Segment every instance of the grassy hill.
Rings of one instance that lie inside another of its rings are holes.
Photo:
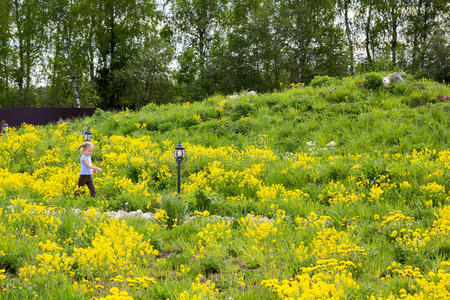
[[[269,147],[278,153],[307,151],[308,147],[305,142],[313,141],[322,146],[331,141],[338,143],[336,152],[349,153],[364,152],[377,149],[385,151],[406,152],[427,147],[438,149],[446,148],[448,141],[448,103],[440,103],[438,99],[439,95],[450,95],[448,86],[428,81],[415,81],[410,79],[387,88],[381,87],[373,89],[358,87],[358,83],[366,82],[364,76],[340,80],[330,80],[321,82],[322,86],[315,87],[293,86],[279,92],[249,97],[245,91],[236,98],[220,95],[198,102],[181,105],[148,105],[138,112],[117,114],[98,112],[94,118],[84,120],[83,123],[106,135],[115,134],[134,136],[150,135],[156,140],[179,140],[214,147],[232,144],[239,148],[249,145]],[[136,126],[144,124],[144,128]]]
[[[449,86],[424,80],[416,81],[410,78],[388,87],[381,86],[381,75],[373,73],[340,80],[323,76],[313,80],[311,86],[293,85],[278,92],[253,96],[244,92],[236,96],[217,95],[200,102],[159,106],[149,105],[138,111],[105,112],[98,109],[93,117],[41,127],[25,126],[0,137],[0,232],[4,238],[0,240],[0,299],[54,298],[90,299],[124,292],[138,299],[190,299],[196,296],[212,299],[273,299],[304,296],[366,299],[370,296],[393,299],[414,296],[428,298],[449,296],[450,254],[449,114],[450,106],[443,96],[450,95]],[[105,171],[94,176],[98,197],[74,196],[79,169],[81,133],[87,125],[93,131],[95,148],[91,161]],[[182,165],[182,191],[179,199],[176,195],[176,166],[172,152],[180,140],[189,155]],[[140,210],[154,214],[153,219],[130,218],[125,222],[108,218],[107,211],[118,210]]]

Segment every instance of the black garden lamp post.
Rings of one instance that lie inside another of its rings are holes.
[[[89,128],[87,128],[83,133],[83,141],[86,142],[90,142],[92,138],[92,134],[93,135]]]
[[[4,122],[6,123],[3,123],[2,127],[2,131],[5,135],[7,132],[9,127],[8,123]]]
[[[177,163],[178,167],[177,189],[178,196],[179,194],[180,196],[181,177],[181,164],[186,155],[185,150],[185,148],[181,145],[180,141],[179,144],[175,146],[174,157]]]

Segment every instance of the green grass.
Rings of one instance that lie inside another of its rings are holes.
[[[169,221],[163,226],[154,220],[126,219],[127,223],[160,253],[147,266],[139,263],[135,276],[150,275],[158,282],[144,291],[127,290],[137,299],[176,299],[183,290],[189,290],[197,275],[201,273],[214,283],[222,298],[247,299],[277,299],[276,294],[260,284],[262,280],[273,278],[288,279],[302,273],[301,268],[313,266],[319,259],[313,255],[302,258],[292,249],[303,243],[307,248],[315,244],[319,230],[313,227],[299,228],[298,218],[308,218],[312,212],[330,218],[324,227],[350,234],[351,242],[365,250],[366,255],[351,254],[347,259],[359,265],[351,270],[361,289],[345,296],[354,299],[366,299],[371,295],[388,297],[391,292],[397,296],[402,288],[413,294],[412,279],[395,277],[387,281],[382,281],[393,261],[420,268],[423,273],[434,272],[450,257],[448,235],[433,237],[432,241],[416,250],[394,240],[393,233],[404,228],[424,231],[433,227],[440,209],[448,204],[449,172],[439,160],[438,153],[449,149],[450,107],[448,103],[437,103],[437,95],[450,95],[448,86],[429,81],[419,82],[410,78],[387,89],[376,82],[385,74],[370,74],[348,79],[336,79],[323,76],[314,81],[314,87],[301,87],[250,97],[243,92],[235,100],[220,94],[193,104],[148,105],[136,112],[106,112],[99,110],[91,117],[67,123],[67,133],[56,134],[58,123],[37,129],[37,140],[22,127],[17,133],[25,146],[17,146],[7,159],[0,159],[0,169],[22,176],[42,171],[41,180],[59,182],[51,176],[58,173],[62,177],[67,166],[78,166],[79,154],[72,149],[70,133],[81,133],[87,125],[93,131],[96,147],[93,158],[94,164],[102,164],[110,153],[121,154],[108,139],[123,135],[127,140],[126,160],[118,163],[115,175],[132,185],[138,185],[146,171],[152,179],[146,183],[151,196],[123,191],[114,182],[98,184],[97,198],[65,194],[47,199],[31,188],[0,187],[0,233],[6,235],[0,242],[0,269],[6,269],[7,280],[0,283],[0,299],[89,299],[107,295],[109,288],[117,286],[122,290],[127,288],[126,283],[113,283],[106,277],[98,282],[103,288],[83,292],[74,286],[74,281],[96,280],[74,263],[75,275],[48,276],[26,283],[18,277],[19,269],[37,263],[40,250],[38,243],[50,240],[62,247],[65,254],[72,255],[75,248],[90,248],[103,220],[96,217],[86,217],[82,212],[94,206],[98,211],[125,210],[166,211]],[[217,160],[224,171],[236,174],[254,169],[261,162],[261,172],[254,176],[261,182],[257,188],[239,183],[241,179],[214,183],[215,176],[208,177],[211,189],[198,189],[191,193],[176,196],[176,165],[171,150],[166,147],[179,142],[185,145],[200,146],[207,154],[196,156],[192,148],[187,147],[187,157],[182,166],[183,184],[192,184],[192,176],[211,171],[211,164]],[[207,250],[205,255],[198,256],[202,242],[198,234],[210,224],[217,224],[219,220],[193,215],[196,210],[207,210],[213,215],[231,218],[229,226],[232,239],[217,238],[216,248]],[[276,220],[281,209],[286,215],[284,221],[276,224],[277,230],[255,244],[246,234],[245,217],[249,214],[264,216]],[[58,215],[59,224],[46,225],[47,215],[17,208],[11,210],[11,199],[24,198],[30,203],[65,208]],[[285,201],[280,191],[275,198],[266,202],[257,195],[261,189],[281,184],[286,191],[300,189],[309,196],[294,196]],[[415,221],[400,221],[381,226],[382,217],[398,210]],[[148,136],[154,143],[153,148],[141,155],[132,151],[139,138]],[[276,160],[264,158],[247,150],[249,146],[273,150]],[[358,196],[358,200],[349,203],[333,202],[340,184],[345,188],[340,197]],[[38,163],[52,148],[63,155],[60,161]],[[292,167],[298,154],[315,160],[308,166]],[[446,192],[433,192],[425,189],[432,182],[444,188]],[[382,186],[382,198],[371,198],[372,189]],[[225,155],[216,149],[230,146],[235,154]],[[358,82],[366,82],[370,79],[372,89],[357,87]],[[133,163],[132,158],[143,157],[143,163]],[[180,276],[182,265],[191,269]],[[4,142],[5,149],[13,149],[9,142]],[[161,170],[167,170],[168,177],[161,176]],[[336,142],[333,150],[326,144]],[[252,249],[256,244],[265,250]],[[241,279],[246,283],[245,287],[238,284]],[[401,188],[405,181],[411,186]],[[190,216],[191,222],[182,222]]]

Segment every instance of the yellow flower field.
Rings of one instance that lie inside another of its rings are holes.
[[[173,157],[174,142],[167,140],[157,141],[148,136],[106,135],[94,129],[94,145],[93,164],[102,168],[104,172],[94,175],[98,198],[90,198],[83,187],[85,196],[75,197],[80,155],[77,148],[82,142],[80,133],[67,123],[60,123],[52,128],[27,125],[0,138],[0,299],[45,299],[49,298],[96,299],[310,299],[450,299],[450,217],[449,192],[450,150],[421,149],[406,153],[375,151],[367,153],[315,155],[310,153],[296,153],[286,156],[267,147],[205,146],[185,142],[188,157],[182,166],[182,194],[176,197],[176,164]],[[153,212],[153,218],[109,218],[107,212],[120,209]],[[200,123],[203,118],[198,114],[193,117]]]

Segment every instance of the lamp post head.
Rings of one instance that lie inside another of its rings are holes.
[[[181,163],[185,157],[186,154],[185,149],[181,144],[179,141],[179,144],[175,146],[174,157],[177,163]]]
[[[87,128],[83,133],[83,141],[86,142],[90,142],[92,138],[92,134],[93,135],[89,128]]]

